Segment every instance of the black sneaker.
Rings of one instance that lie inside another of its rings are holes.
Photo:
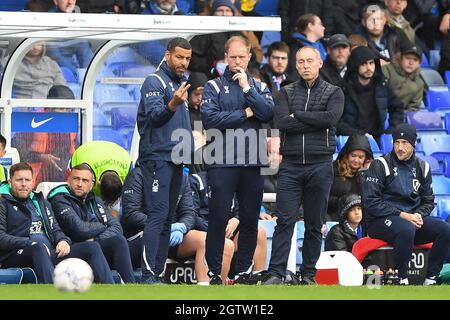
[[[210,285],[222,285],[223,283],[220,275],[214,275],[210,276]]]
[[[238,274],[234,280],[233,284],[252,285],[260,285],[267,277],[267,271],[260,271],[262,272],[252,273],[244,273]]]
[[[236,276],[233,283],[234,285],[238,284],[243,285],[250,285],[254,283],[251,283],[251,279],[252,277],[251,273],[241,273],[237,275]]]
[[[300,285],[301,279],[301,277],[299,273],[298,272],[295,274],[289,271],[288,271],[285,278],[284,283],[284,284],[289,285]]]
[[[261,285],[282,285],[283,283],[283,279],[281,277],[274,275],[268,274],[268,276],[265,280],[261,282]]]
[[[302,276],[301,280],[300,281],[300,285],[317,285],[317,283],[315,279],[313,278],[315,277],[307,276]]]
[[[156,276],[150,276],[146,277],[142,277],[142,284],[167,284],[162,277]]]

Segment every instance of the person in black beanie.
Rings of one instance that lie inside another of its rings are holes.
[[[344,88],[345,100],[345,105],[343,114],[337,125],[337,135],[370,134],[378,141],[382,133],[391,133],[393,128],[404,121],[404,110],[402,102],[396,97],[388,86],[386,79],[381,71],[379,55],[374,51],[367,47],[361,46],[354,49],[351,53],[347,66],[347,72],[345,76],[346,83]],[[389,128],[385,129],[385,123],[388,112],[389,114]]]
[[[416,128],[407,123],[397,126],[393,132],[393,150],[372,162],[365,175],[365,179],[363,183],[363,203],[368,235],[372,238],[377,238],[388,242],[394,247],[395,265],[400,278],[400,284],[406,285],[410,284],[407,277],[408,264],[411,258],[414,245],[434,242],[429,254],[428,267],[423,285],[434,285],[450,249],[450,225],[443,221],[429,216],[434,207],[434,196],[432,186],[432,177],[429,164],[415,155],[415,146],[417,137]]]
[[[192,72],[189,77],[188,84],[190,84],[188,91],[188,99],[189,115],[192,129],[196,131],[197,127],[202,128],[201,119],[200,109],[200,105],[202,98],[204,87],[208,79],[204,73],[198,72]],[[194,125],[197,124],[197,126]]]

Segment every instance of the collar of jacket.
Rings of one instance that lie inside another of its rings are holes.
[[[312,89],[316,87],[322,82],[324,81],[320,75],[320,73],[318,76],[311,87],[309,87],[306,81],[302,78],[300,78],[299,83],[299,85],[303,88],[308,89]]]
[[[163,61],[160,66],[159,69],[165,73],[170,79],[179,84],[184,81],[187,81],[186,77],[183,75],[182,77],[178,76],[175,72],[170,69],[166,61]]]
[[[303,42],[306,45],[314,46],[312,45],[315,44],[319,41],[316,42],[313,42],[307,39],[307,37],[303,34],[301,33],[296,32],[292,33],[292,38],[296,39],[295,40]]]
[[[397,73],[401,76],[405,78],[408,78],[414,81],[419,74],[420,74],[420,67],[415,71],[409,74],[405,72],[397,61],[393,61],[392,63],[393,67]]]

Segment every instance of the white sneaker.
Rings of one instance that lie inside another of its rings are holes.
[[[402,280],[401,278],[399,284],[402,285],[409,285],[409,281],[408,278],[403,278]]]
[[[435,275],[434,277],[426,278],[424,281],[423,285],[426,286],[431,285],[435,285],[437,284],[436,277]]]

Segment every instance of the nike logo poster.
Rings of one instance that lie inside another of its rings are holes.
[[[12,132],[57,132],[61,133],[66,132],[78,132],[79,128],[79,113],[50,112],[12,112]]]

